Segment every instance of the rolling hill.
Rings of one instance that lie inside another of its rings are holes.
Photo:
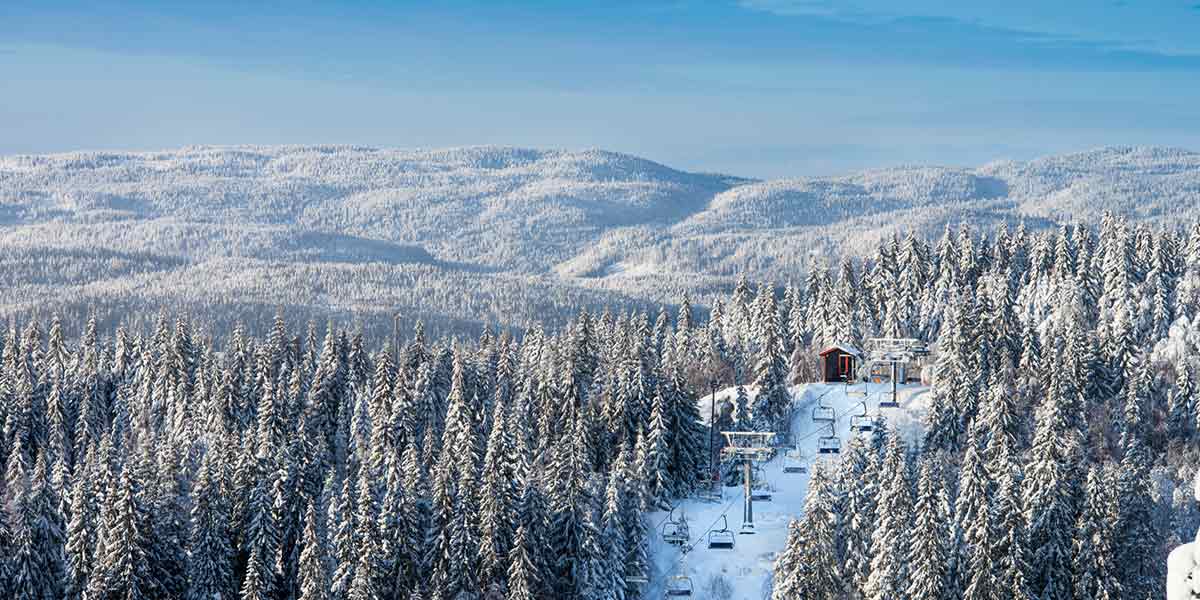
[[[1116,147],[1022,162],[998,162],[978,168],[900,167],[839,176],[758,181],[723,175],[685,172],[629,155],[593,150],[579,152],[492,147],[418,151],[339,146],[199,147],[148,153],[83,153],[0,157],[0,284],[9,292],[0,302],[0,314],[14,318],[34,312],[95,313],[103,320],[115,318],[130,307],[205,314],[215,334],[237,319],[260,324],[281,305],[314,319],[357,318],[370,327],[390,327],[393,313],[466,334],[484,323],[521,327],[536,322],[552,324],[579,308],[668,304],[687,292],[701,300],[730,286],[740,274],[780,281],[794,279],[831,252],[866,253],[885,237],[910,231],[936,237],[946,224],[1011,222],[1037,229],[1068,221],[1094,221],[1105,209],[1161,224],[1177,224],[1200,217],[1200,154],[1177,149]]]

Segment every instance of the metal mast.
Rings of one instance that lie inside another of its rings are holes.
[[[722,451],[722,459],[728,461],[741,461],[743,468],[744,507],[741,534],[755,534],[753,515],[752,473],[754,461],[762,462],[769,460],[774,452],[773,444],[776,433],[772,432],[733,432],[727,431],[721,433],[726,437],[727,445]]]
[[[891,401],[881,400],[880,407],[893,408],[898,407],[898,389],[899,365],[912,363],[920,357],[927,356],[929,352],[927,344],[919,339],[911,338],[872,338],[866,341],[870,349],[869,358],[869,365],[882,364],[889,364],[891,384]]]

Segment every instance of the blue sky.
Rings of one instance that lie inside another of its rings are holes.
[[[217,0],[199,2],[8,0],[0,10],[0,154],[99,149],[161,149],[193,144],[345,143],[395,147],[436,147],[485,144],[618,150],[683,168],[761,177],[841,173],[860,168],[912,163],[970,165],[1120,144],[1156,144],[1200,148],[1200,0],[1011,0],[1000,2],[864,0],[711,0],[440,2]]]

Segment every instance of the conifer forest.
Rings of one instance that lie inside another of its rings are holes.
[[[888,426],[886,410],[873,430],[844,439],[840,453],[807,458],[808,486],[761,597],[777,600],[1146,600],[1166,597],[1167,555],[1200,527],[1193,486],[1200,459],[1200,225],[1146,224],[1107,214],[1097,221],[1033,231],[1021,226],[962,225],[930,238],[914,233],[889,236],[864,258],[833,256],[783,283],[741,280],[704,306],[683,297],[664,310],[589,309],[520,329],[493,326],[476,338],[428,336],[420,323],[387,336],[279,311],[273,322],[219,328],[185,313],[129,314],[120,326],[43,314],[8,322],[0,338],[0,598],[39,600],[636,600],[674,594],[655,554],[662,545],[658,517],[705,488],[725,430],[788,433],[799,388],[821,381],[818,354],[830,346],[862,347],[870,337],[915,338],[930,345],[928,401],[916,436]],[[727,499],[740,497],[740,475],[727,463],[717,477]],[[731,600],[730,588],[716,579],[688,596]],[[718,407],[708,407],[715,390],[735,390]]]

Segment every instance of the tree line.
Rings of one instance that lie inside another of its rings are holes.
[[[1200,225],[1186,232],[1136,227],[1110,216],[1096,227],[1076,226],[1049,233],[949,231],[938,241],[892,238],[865,261],[844,260],[785,287],[740,283],[700,322],[686,297],[672,313],[580,313],[557,331],[486,332],[477,340],[427,339],[420,325],[402,340],[313,325],[296,331],[281,313],[262,338],[236,328],[217,339],[186,318],[158,317],[154,326],[102,332],[93,319],[70,341],[58,319],[11,324],[0,343],[0,450],[5,456],[0,537],[0,596],[16,598],[359,599],[374,598],[637,598],[646,591],[636,576],[651,575],[645,514],[690,493],[709,464],[709,434],[696,405],[712,384],[756,389],[721,408],[716,427],[786,431],[791,415],[791,384],[815,378],[816,353],[824,345],[882,335],[920,337],[938,350],[925,437],[907,441],[886,431],[851,442],[839,465],[816,468],[806,509],[776,567],[775,594],[781,598],[1142,598],[1159,595],[1164,549],[1198,521],[1178,486],[1193,477],[1198,424],[1195,353],[1171,351],[1200,339]]]

